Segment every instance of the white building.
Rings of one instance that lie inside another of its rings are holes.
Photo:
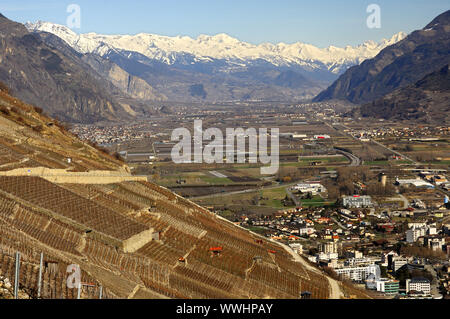
[[[423,228],[427,226],[426,222],[411,222],[409,223],[408,224],[408,228],[413,228],[411,229],[419,228]]]
[[[382,278],[376,281],[376,288],[378,292],[380,292],[384,293],[388,295],[394,295],[398,294],[399,288],[399,281],[395,280],[391,280],[386,278]]]
[[[397,257],[393,259],[393,264],[392,262],[394,272],[397,272],[398,270],[409,262],[408,258],[402,257]]]
[[[289,244],[289,245],[297,254],[302,255],[303,253],[303,245],[298,243],[292,243],[294,244]]]
[[[319,260],[336,260],[338,259],[338,255],[337,253],[329,252],[328,253],[320,252],[317,256]]]
[[[304,227],[299,229],[299,235],[301,236],[306,235],[310,235],[314,233],[315,233],[315,229],[311,227]]]
[[[427,228],[425,227],[418,228],[418,227],[416,228],[412,228],[406,231],[406,239],[408,243],[413,243],[417,241],[419,237],[425,236],[427,231]]]
[[[347,267],[335,269],[335,272],[339,275],[350,280],[358,282],[363,282],[372,274],[377,278],[379,278],[381,273],[380,267],[377,265],[368,265],[370,266],[356,267]]]
[[[388,252],[390,253],[382,253],[381,258],[381,265],[385,267],[388,267],[390,264],[390,260],[394,260],[392,259],[399,256],[398,255],[396,252],[392,251]]]
[[[444,237],[425,237],[425,239],[424,244],[430,248],[434,251],[442,251],[443,246],[446,244],[446,241]]]
[[[427,182],[419,178],[415,179],[403,179],[405,180],[396,179],[396,184],[400,186],[407,186],[411,185],[420,188],[434,189],[435,188],[433,184]]]
[[[331,139],[331,136],[329,135],[323,134],[325,135],[316,135],[315,134],[314,139],[318,140],[319,139]]]
[[[335,242],[325,242],[327,243],[323,243],[320,247],[320,251],[324,253],[338,253],[338,244]]]
[[[365,208],[372,207],[373,205],[372,200],[370,196],[365,196],[355,195],[353,196],[347,196],[343,197],[343,206],[349,208]]]
[[[436,235],[437,231],[436,224],[432,224],[428,225],[425,223],[410,223],[407,225],[411,228],[410,229],[406,231],[406,239],[408,243],[413,243],[417,241],[419,237],[421,237],[427,235]]]
[[[429,280],[424,278],[414,278],[412,279],[407,279],[406,282],[406,292],[408,293],[413,291],[416,292],[422,292],[427,295],[431,295],[431,284]]]
[[[319,183],[301,183],[292,187],[292,190],[300,192],[304,194],[310,193],[313,195],[326,192],[326,188],[322,185]]]
[[[344,264],[347,266],[354,267],[360,267],[364,265],[373,264],[379,261],[379,258],[375,257],[363,257],[359,258],[348,258],[345,262]]]

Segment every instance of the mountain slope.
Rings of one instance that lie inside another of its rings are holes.
[[[48,32],[56,35],[68,43],[73,49],[82,54],[95,55],[111,61],[130,74],[144,80],[158,92],[165,95],[170,101],[197,102],[207,102],[249,100],[292,101],[311,98],[325,88],[328,84],[349,67],[375,55],[383,48],[404,38],[405,34],[401,33],[378,44],[370,41],[356,47],[337,48],[333,47],[322,49],[304,43],[286,44],[268,44],[254,45],[240,41],[225,34],[210,36],[202,35],[195,39],[187,37],[168,37],[150,34],[126,35],[101,35],[93,33],[78,35],[66,27],[46,22],[26,23],[27,28],[33,32]],[[204,90],[201,94],[192,94],[192,88],[202,86]]]
[[[449,66],[447,65],[441,69],[426,76],[415,84],[397,90],[371,103],[362,106],[360,110],[361,115],[367,117],[374,117],[397,120],[411,120],[429,123],[450,124],[450,77]]]
[[[437,70],[450,62],[450,10],[439,16],[423,29],[412,33],[405,39],[381,51],[375,58],[364,61],[361,65],[352,67],[327,89],[319,94],[314,100],[319,101],[334,99],[347,100],[354,103],[366,103],[374,100],[399,88],[415,83],[433,70]]]
[[[302,292],[309,291],[313,298],[324,299],[339,294],[339,287],[331,288],[329,278],[319,270],[295,260],[282,246],[236,226],[201,207],[165,189],[147,181],[147,177],[131,176],[121,162],[84,143],[62,129],[54,120],[41,114],[38,108],[34,108],[9,95],[6,87],[0,84],[0,262],[3,277],[13,278],[14,252],[20,252],[23,260],[20,286],[36,298],[37,276],[40,254],[44,253],[43,298],[76,298],[76,293],[67,287],[67,267],[74,264],[80,265],[82,282],[93,283],[89,293],[85,289],[81,298],[97,298],[101,285],[104,298],[214,298],[219,299],[242,298],[300,298]]]
[[[79,122],[93,122],[101,120],[116,120],[120,118],[129,118],[130,116],[123,106],[114,99],[109,93],[120,92],[105,81],[91,68],[81,60],[81,55],[75,51],[69,48],[60,51],[44,43],[39,36],[29,33],[23,25],[11,21],[4,17],[0,17],[0,81],[6,83],[17,96],[29,103],[37,105],[45,105],[46,112],[64,121]]]

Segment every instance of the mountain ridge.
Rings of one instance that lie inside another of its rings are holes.
[[[57,49],[47,43],[38,35],[31,33],[21,24],[2,17],[0,21],[0,81],[4,82],[11,90],[17,96],[28,103],[36,105],[45,105],[45,111],[63,121],[92,123],[101,120],[114,120],[131,118],[127,107],[118,102],[114,96],[119,90],[110,84],[102,80],[101,76],[81,60],[81,55],[69,47]]]
[[[291,44],[280,43],[276,44],[266,43],[255,45],[241,41],[224,33],[211,36],[207,35],[200,35],[196,38],[185,36],[172,37],[146,33],[141,33],[134,35],[103,35],[95,33],[77,34],[67,27],[47,22],[39,21],[35,23],[27,22],[26,27],[31,31],[44,31],[58,35],[78,51],[84,53],[94,53],[102,55],[108,50],[115,49],[139,52],[152,59],[158,60],[170,65],[175,63],[181,54],[190,54],[194,58],[208,62],[209,58],[220,59],[229,59],[232,63],[247,60],[252,61],[262,59],[277,66],[285,66],[291,64],[305,65],[309,62],[314,67],[318,67],[318,63],[323,63],[335,74],[340,73],[340,68],[335,65],[345,65],[349,63],[359,63],[363,60],[376,54],[383,48],[404,38],[406,34],[402,32],[397,33],[390,39],[385,39],[378,43],[368,41],[356,47],[347,46],[343,48],[332,46],[322,49],[309,44],[299,42]]]
[[[425,76],[425,77],[414,84],[397,90],[383,97],[365,105],[361,106],[359,112],[362,116],[398,120],[412,120],[424,123],[429,123],[450,124],[450,77],[449,64],[442,68]]]
[[[319,102],[334,99],[347,100],[356,104],[365,104],[392,92],[398,88],[405,87],[414,83],[422,78],[431,71],[439,69],[450,62],[450,10],[440,15],[422,29],[413,32],[406,38],[382,50],[377,56],[349,69],[337,80],[330,86],[316,97],[314,101]]]
[[[38,34],[44,32],[51,33],[59,37],[77,52],[84,55],[95,55],[105,60],[106,65],[111,61],[130,74],[145,81],[160,95],[167,97],[167,101],[176,101],[200,103],[230,102],[237,101],[301,101],[313,98],[341,73],[350,67],[378,53],[380,49],[405,37],[403,32],[380,44],[370,41],[356,48],[348,46],[344,48],[330,47],[326,49],[320,49],[308,44],[298,43],[290,45],[281,43],[276,45],[268,44],[254,45],[240,41],[225,34],[220,34],[213,36],[202,35],[194,39],[187,37],[169,37],[142,33],[135,35],[100,35],[95,33],[77,34],[67,27],[47,22],[25,24],[30,31]],[[197,92],[196,88],[203,88]]]

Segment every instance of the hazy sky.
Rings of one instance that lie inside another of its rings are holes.
[[[384,38],[388,38],[400,31],[409,32],[423,27],[439,14],[450,9],[450,0],[316,0],[312,1],[294,0],[139,0],[117,1],[95,0],[1,0],[0,12],[12,20],[22,22],[42,20],[66,25],[68,14],[66,9],[69,4],[78,4],[81,9],[81,28],[73,30],[78,33],[95,32],[105,34],[134,34],[142,32],[171,36],[184,35],[195,37],[201,34],[209,34],[226,33],[243,41],[257,44],[265,42],[277,43],[282,42],[288,43],[299,42],[309,43],[320,47],[354,45],[370,40],[378,41]],[[368,4],[377,3],[381,9],[381,29],[369,29],[365,23],[369,15],[366,11]]]

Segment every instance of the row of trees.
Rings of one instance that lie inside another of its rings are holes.
[[[358,167],[342,167],[337,169],[338,176],[336,180],[328,179],[323,182],[328,191],[329,198],[337,198],[344,195],[352,195],[356,193],[360,193],[364,195],[381,196],[392,196],[395,192],[395,188],[391,183],[384,186],[381,183],[375,182],[378,178],[376,174],[370,171],[369,167],[362,166]],[[357,181],[367,185],[365,189],[361,190],[356,186]]]
[[[401,254],[408,256],[413,256],[422,258],[433,259],[440,259],[445,260],[447,256],[446,255],[442,250],[436,251],[431,249],[427,247],[413,246],[402,246],[400,249]]]

